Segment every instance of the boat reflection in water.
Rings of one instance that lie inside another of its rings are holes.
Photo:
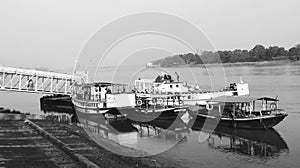
[[[227,127],[217,126],[213,132],[209,134],[208,138],[206,140],[208,144],[209,148],[213,149],[227,153],[235,153],[241,155],[253,157],[266,158],[278,157],[280,154],[289,152],[289,148],[284,140],[276,130],[272,128],[267,130],[259,130],[239,129],[235,129]],[[194,122],[193,127],[192,125],[192,130],[196,130],[206,132],[205,130],[202,130],[203,126],[203,122]]]
[[[187,138],[191,138],[193,136],[187,136],[191,131],[196,132],[200,131],[207,135],[205,141],[210,149],[217,150],[226,153],[232,153],[244,156],[255,157],[264,159],[278,157],[282,154],[290,152],[288,146],[284,140],[277,131],[273,129],[263,130],[235,129],[228,127],[217,126],[213,131],[205,130],[203,128],[204,121],[192,119],[185,123],[182,119],[178,118],[175,120],[162,120],[156,119],[146,123],[134,121],[124,118],[108,119],[87,117],[85,118],[79,118],[81,128],[82,127],[92,140],[108,150],[121,155],[132,156],[145,156],[158,154],[167,150],[179,143],[188,144]],[[58,119],[52,115],[59,114],[63,116],[58,117],[63,119],[66,114],[54,113],[48,113],[48,116],[52,116],[53,119]],[[197,142],[190,145],[199,145]]]
[[[169,149],[178,143],[184,140],[189,131],[187,126],[181,119],[171,120],[154,120],[148,123],[142,123],[130,120],[125,118],[109,119],[100,119],[94,120],[90,118],[79,118],[80,124],[85,130],[88,135],[97,143],[108,150],[118,154],[130,156],[145,156],[152,155],[160,153]]]

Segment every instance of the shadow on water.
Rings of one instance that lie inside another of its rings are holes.
[[[287,144],[285,141],[275,129],[262,130],[240,129],[235,129],[221,126],[217,126],[214,131],[210,134],[206,140],[208,145],[210,149],[212,149],[226,153],[234,153],[240,155],[260,158],[264,159],[273,158],[279,157],[282,153],[289,153],[289,149]],[[195,122],[190,120],[192,130],[206,132],[206,130],[203,130],[203,122],[199,121]]]
[[[153,120],[147,123],[141,123],[124,118],[110,119],[98,119],[80,118],[80,126],[86,130],[88,134],[102,140],[113,142],[125,147],[128,147],[141,150],[135,146],[143,141],[149,143],[149,141],[155,141],[154,145],[165,145],[165,143],[173,142],[175,144],[185,142],[189,136],[186,136],[192,131],[196,131],[207,132],[201,128],[203,128],[203,121],[190,120],[187,124],[180,119],[170,120]],[[278,157],[283,153],[289,153],[289,148],[285,141],[275,129],[264,130],[233,129],[231,128],[217,126],[215,130],[211,133],[207,130],[208,137],[206,141],[209,148],[215,150],[225,153],[234,153],[240,155],[265,159]],[[52,116],[59,115],[61,116],[70,114],[61,113],[47,112],[47,114]]]
[[[172,120],[162,120],[156,119],[149,122],[143,123],[131,120],[124,117],[114,118],[105,118],[101,115],[98,117],[86,115],[79,117],[77,125],[85,130],[86,134],[103,147],[111,151],[122,155],[137,156],[145,156],[159,153],[158,150],[167,150],[173,146],[186,140],[186,136],[190,131],[185,123],[179,118]],[[45,113],[46,119],[58,122],[69,123],[73,121],[74,115],[69,113],[56,112],[52,111],[44,111]],[[129,148],[138,151],[137,153],[129,154],[127,150],[123,153],[123,151],[119,149],[123,147],[125,149]],[[116,147],[114,144],[120,145]]]
[[[152,143],[158,146],[163,145],[161,146],[165,147],[171,144],[176,144],[183,141],[186,137],[189,132],[187,125],[180,119],[172,120],[153,120],[149,122],[145,123],[137,122],[126,118],[106,119],[102,118],[98,118],[97,120],[89,118],[80,118],[80,124],[90,136],[97,137],[95,140],[97,141],[101,139],[108,140],[123,146],[133,148],[137,150],[145,152],[149,154],[154,151],[148,151],[147,145],[143,146],[145,142],[150,144]]]

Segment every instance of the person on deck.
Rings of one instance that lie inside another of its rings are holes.
[[[177,82],[179,82],[179,75],[176,71],[175,74],[177,78]]]

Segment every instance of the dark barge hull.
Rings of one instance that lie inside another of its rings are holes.
[[[218,126],[222,126],[235,128],[246,129],[268,129],[273,127],[281,122],[287,115],[288,114],[279,114],[275,115],[258,117],[250,118],[237,118],[233,119],[229,118],[216,118],[218,117],[202,114],[198,114],[197,116],[197,120],[201,122],[202,120],[202,123],[205,119],[205,122],[211,122],[213,123],[218,122]]]
[[[75,112],[73,108],[73,104],[70,96],[66,95],[48,95],[40,98],[40,108],[41,110],[46,112],[47,111],[52,111],[66,113],[74,114]]]
[[[142,122],[142,123],[154,121],[152,120],[173,120],[177,118],[178,117],[180,118],[184,113],[186,111],[174,111],[177,109],[167,109],[161,112],[147,112],[149,113],[142,112],[137,109],[131,111],[128,111],[127,115],[127,118],[133,121]]]

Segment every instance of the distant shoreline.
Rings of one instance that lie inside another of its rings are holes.
[[[244,62],[226,63],[220,63],[202,64],[194,64],[180,65],[164,66],[160,66],[158,67],[168,68],[185,67],[198,67],[203,68],[218,67],[222,67],[220,66],[227,67],[232,67],[249,66],[270,66],[287,65],[300,65],[300,61],[295,61],[283,60],[281,61],[271,61],[253,62]]]

